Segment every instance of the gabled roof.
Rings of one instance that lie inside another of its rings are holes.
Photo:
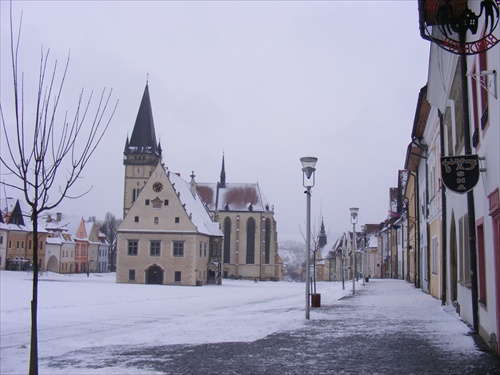
[[[0,224],[2,229],[14,231],[31,232],[33,227],[30,216],[30,207],[22,200],[11,198],[2,198],[0,201],[0,206],[3,222]],[[39,226],[37,231],[41,234],[46,232],[43,227]]]
[[[226,183],[224,188],[219,188],[218,207],[216,208],[220,211],[272,211],[272,208],[260,188],[258,183]],[[197,183],[197,190],[202,199],[210,211],[215,211],[216,198],[217,192],[217,183]]]
[[[216,236],[221,236],[223,235],[220,229],[219,223],[213,221],[205,206],[204,202],[198,194],[193,195],[190,183],[181,178],[180,176],[174,173],[169,173],[168,178],[175,187],[179,198],[192,222],[200,233]]]
[[[223,236],[219,223],[213,221],[204,203],[197,192],[191,190],[191,185],[177,174],[169,172],[161,163],[159,163],[144,186],[119,227],[118,232],[141,230],[168,233],[198,233],[211,236]],[[151,227],[147,220],[134,221],[134,217],[147,211],[146,215],[153,215],[148,211],[158,209],[154,215],[159,218],[160,225],[155,227]],[[183,215],[179,222],[175,222],[171,212],[175,212],[178,214],[183,211]],[[152,190],[155,183],[161,183],[164,187],[157,191]],[[166,201],[168,208],[160,209],[165,206]]]

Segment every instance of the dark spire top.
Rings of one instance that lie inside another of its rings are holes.
[[[131,138],[130,137],[129,147],[138,148],[142,148],[142,151],[151,152],[157,152],[157,144],[151,105],[148,84],[147,82],[144,92],[138,113]]]
[[[220,177],[220,182],[219,187],[221,188],[225,188],[226,179],[225,166],[224,154],[223,153],[222,165]]]
[[[323,248],[327,243],[327,237],[323,220],[323,218],[322,218],[320,234],[319,233],[318,244],[320,248]]]

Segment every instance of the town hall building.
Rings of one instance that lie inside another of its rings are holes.
[[[131,137],[127,138],[124,151],[125,176],[123,210],[124,218],[118,229],[117,240],[117,265],[116,278],[118,283],[131,283],[181,285],[202,285],[210,283],[220,284],[223,277],[268,280],[282,280],[282,266],[277,251],[277,234],[273,208],[265,198],[258,184],[225,183],[224,159],[219,183],[196,183],[193,172],[189,183],[178,174],[171,172],[162,160],[162,148],[156,137],[148,84],[145,89]]]
[[[148,86],[146,85],[131,138],[127,139],[124,152],[125,178],[124,193],[124,218],[118,229],[117,240],[117,266],[116,277],[118,283],[197,285],[220,282],[220,253],[223,236],[218,223],[213,221],[195,189],[178,175],[169,171],[162,163],[162,152],[160,144],[156,142],[156,138]]]

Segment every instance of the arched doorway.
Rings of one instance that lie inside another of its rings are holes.
[[[51,272],[59,272],[57,259],[55,255],[51,255],[47,263],[47,270]]]
[[[146,271],[146,284],[157,284],[162,285],[163,283],[163,279],[164,271],[161,267],[156,264],[152,264]]]

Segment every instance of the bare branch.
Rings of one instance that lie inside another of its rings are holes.
[[[50,68],[50,48],[45,52],[41,49],[36,97],[33,103],[28,102],[24,94],[24,73],[20,73],[18,56],[20,47],[22,18],[21,16],[18,33],[14,32],[11,1],[10,16],[10,36],[13,107],[10,112],[0,100],[0,115],[5,146],[8,152],[0,153],[0,162],[11,174],[4,185],[23,192],[26,203],[31,207],[31,217],[33,225],[33,298],[31,302],[32,320],[30,363],[30,373],[36,374],[38,370],[37,337],[37,312],[38,224],[39,215],[58,206],[65,198],[76,199],[88,193],[92,186],[82,194],[70,196],[70,190],[79,180],[84,169],[101,141],[109,126],[117,108],[118,102],[110,109],[112,90],[103,89],[92,116],[93,92],[85,99],[83,88],[79,95],[74,116],[70,122],[66,111],[61,122],[59,107],[62,97],[70,60],[69,54],[60,78],[57,77],[58,71],[57,59]],[[30,119],[26,118],[25,108],[33,104],[34,114],[29,113]],[[15,135],[10,134],[11,129],[15,130]]]

